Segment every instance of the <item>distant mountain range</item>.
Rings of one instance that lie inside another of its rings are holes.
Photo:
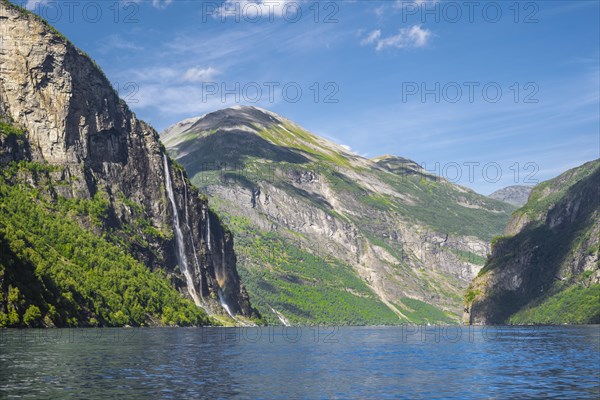
[[[512,185],[514,186],[509,186],[496,191],[489,195],[489,197],[498,200],[503,201],[508,203],[519,207],[524,205],[527,201],[530,194],[533,188],[532,186],[516,185]]]
[[[483,265],[491,238],[501,233],[514,206],[489,198],[430,174],[413,161],[391,155],[367,159],[350,152],[346,148],[309,132],[293,122],[272,112],[254,107],[234,107],[183,121],[165,130],[160,136],[173,157],[184,166],[194,184],[210,197],[210,204],[235,234],[240,273],[254,304],[269,322],[279,323],[282,316],[292,323],[386,324],[404,322],[457,322],[462,312],[462,298],[464,290]]]

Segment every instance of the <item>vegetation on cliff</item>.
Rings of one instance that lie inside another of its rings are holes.
[[[54,188],[59,185],[68,185],[68,181],[51,179],[52,173],[60,171],[61,167],[35,162],[18,161],[3,165],[0,175],[0,327],[45,326],[87,326],[200,325],[210,323],[206,314],[189,300],[182,298],[163,271],[151,271],[127,251],[137,238],[127,232],[116,232],[100,228],[108,217],[109,203],[101,192],[91,199],[67,199],[56,194]],[[0,141],[19,128],[2,125],[0,129]]]
[[[525,324],[600,323],[600,265],[599,256],[600,234],[600,204],[599,199],[600,161],[596,160],[566,172],[555,178],[537,185],[533,190],[527,203],[513,214],[505,235],[494,240],[492,254],[486,264],[472,284],[465,298],[468,322],[475,323],[510,323]]]

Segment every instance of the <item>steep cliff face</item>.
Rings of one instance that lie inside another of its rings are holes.
[[[598,251],[600,240],[600,161],[594,161],[566,172],[558,177],[535,187],[526,205],[514,213],[505,230],[505,236],[495,240],[492,255],[467,292],[464,318],[465,322],[475,324],[526,323],[600,323],[600,267]]]
[[[0,116],[23,130],[28,151],[22,158],[52,166],[51,179],[70,183],[53,187],[54,196],[69,199],[91,199],[101,196],[109,202],[108,211],[99,233],[111,232],[125,241],[131,253],[151,269],[167,271],[172,280],[185,296],[198,297],[195,301],[213,312],[219,312],[219,295],[233,313],[249,316],[252,312],[247,295],[239,282],[231,233],[225,230],[216,215],[209,210],[207,202],[189,182],[183,170],[168,158],[156,132],[144,122],[137,119],[113,89],[106,77],[90,59],[47,24],[35,16],[3,0],[0,4]],[[124,227],[133,226],[143,217],[145,229],[135,233],[141,240],[133,240],[131,232],[125,232]],[[5,155],[16,153],[7,142],[2,144],[1,161],[5,163],[16,157]]]
[[[193,182],[210,196],[212,202],[235,232],[242,260],[240,270],[260,312],[274,323],[280,321],[282,315],[292,322],[382,323],[451,321],[460,319],[462,292],[481,267],[486,254],[487,242],[493,235],[500,233],[513,208],[507,204],[492,200],[429,174],[413,161],[393,156],[385,156],[370,160],[351,153],[342,146],[308,132],[293,122],[272,112],[252,107],[234,107],[183,121],[164,131],[161,138],[173,156],[186,168]]]

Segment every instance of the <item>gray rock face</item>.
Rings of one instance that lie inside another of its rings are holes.
[[[532,186],[515,185],[513,186],[509,186],[502,189],[496,191],[489,195],[489,197],[500,201],[503,201],[516,206],[522,206],[526,204],[529,196],[533,188]]]
[[[185,243],[187,264],[193,267],[193,284],[206,300],[206,307],[217,307],[216,294],[220,289],[233,312],[249,315],[251,311],[247,295],[240,286],[233,249],[233,236],[222,228],[217,216],[208,209],[208,204],[188,182],[184,172],[170,161],[168,171],[163,166],[164,149],[155,130],[135,116],[118,96],[104,75],[91,60],[48,25],[33,15],[2,1],[0,5],[0,113],[25,129],[32,159],[61,167],[61,174],[75,178],[73,186],[60,188],[60,194],[66,197],[90,198],[99,191],[106,192],[111,202],[112,224],[125,224],[131,216],[131,209],[116,199],[123,197],[140,205],[154,227],[165,233],[172,232],[172,211],[166,196],[166,179],[171,180]],[[169,272],[183,293],[187,294],[186,281],[177,267],[173,235],[165,239],[152,239],[148,249],[142,249],[137,256],[151,268],[163,268]]]

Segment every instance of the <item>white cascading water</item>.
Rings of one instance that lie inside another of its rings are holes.
[[[210,254],[212,250],[211,249],[210,227],[210,215],[208,211],[207,214],[207,219],[206,217],[207,223],[207,232],[206,236],[207,246]]]
[[[183,171],[179,171],[181,172],[181,176],[182,182],[184,186],[184,196],[185,208],[184,207],[186,222],[187,223],[188,216],[187,201],[187,187],[184,176]]]
[[[220,289],[217,290],[219,301],[222,307],[223,307],[230,317],[237,321],[237,320],[231,311],[229,307],[226,303],[222,295],[222,293]]]
[[[194,286],[192,277],[187,264],[185,253],[185,244],[179,222],[179,217],[173,192],[171,178],[166,154],[163,154],[163,159],[165,178],[165,184],[168,197],[172,207],[173,221],[177,250],[177,257],[180,268],[186,279],[188,292],[198,307],[204,308]],[[221,305],[228,315],[237,322],[243,325],[247,325],[235,317],[226,303],[223,297],[220,288],[218,291],[218,297]],[[207,215],[207,244],[210,251],[211,247],[210,242],[210,219]],[[186,203],[186,224],[189,226],[187,219],[187,200]],[[225,260],[223,249],[222,263],[224,267]],[[187,199],[187,187],[185,187],[186,191],[185,195]],[[195,252],[194,248],[194,256],[196,257]]]
[[[291,325],[287,319],[280,313],[273,308],[271,306],[271,309],[273,312],[278,318],[283,325],[287,327]]]
[[[229,306],[226,304],[225,300],[222,295],[222,294],[219,288],[218,293],[218,295],[220,302],[222,306],[233,319],[239,322],[235,317],[230,310]],[[225,269],[225,246],[223,245],[222,244],[221,255],[222,271],[226,270]]]
[[[189,224],[188,213],[188,205],[187,186],[184,175],[182,170],[181,175],[184,188],[185,213],[185,217],[186,225],[189,231],[189,232],[193,232],[192,231]],[[200,269],[199,263],[196,252],[196,248],[193,236],[193,234],[190,236],[194,258],[196,267],[199,273]],[[203,276],[199,275],[200,283],[200,287],[202,287],[202,277]],[[200,297],[202,297],[202,293],[200,293]]]
[[[180,269],[186,279],[188,292],[197,306],[201,307],[201,302],[195,289],[192,277],[188,268],[185,252],[185,245],[182,232],[180,228],[178,212],[172,188],[171,176],[170,173],[166,154],[163,154],[163,159],[165,179],[165,184],[168,197],[172,207],[173,227],[175,231],[175,235],[177,251],[177,257]]]
[[[222,295],[222,293],[220,289],[218,289],[217,292],[219,301],[222,307],[233,320],[240,324],[244,326],[250,326],[237,318],[235,316],[231,311],[229,307],[225,301]]]

